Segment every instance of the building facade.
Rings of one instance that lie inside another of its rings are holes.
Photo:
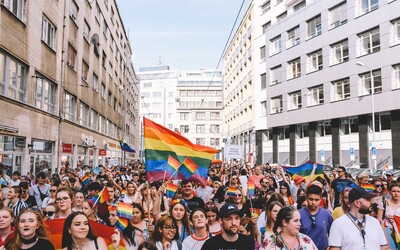
[[[8,173],[17,170],[24,174],[29,173],[34,174],[45,169],[55,170],[68,162],[73,168],[86,164],[92,166],[109,162],[122,163],[122,156],[118,141],[118,134],[122,135],[127,143],[137,149],[139,138],[135,133],[137,129],[139,91],[136,85],[137,81],[131,59],[132,51],[115,1],[40,1],[0,1],[0,105],[2,109],[0,116],[0,161],[7,167]],[[135,154],[127,154],[127,158],[134,158]]]
[[[261,26],[266,24],[263,37],[265,45],[265,74],[259,75],[265,95],[260,101],[266,113],[266,117],[257,128],[258,155],[257,162],[278,162],[284,164],[298,165],[308,160],[321,162],[327,165],[341,165],[347,167],[374,167],[381,168],[386,165],[396,168],[400,167],[400,101],[399,97],[400,85],[400,36],[400,1],[392,0],[333,0],[307,1],[290,0],[282,1],[273,0],[269,1],[259,1],[258,8],[263,9],[264,22],[256,25]]]

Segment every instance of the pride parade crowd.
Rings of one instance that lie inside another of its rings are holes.
[[[308,176],[302,176],[280,166],[241,164],[218,164],[209,166],[207,181],[202,183],[185,180],[174,180],[148,181],[145,164],[140,162],[131,162],[125,167],[100,166],[92,169],[87,166],[74,169],[64,166],[58,173],[42,172],[33,177],[14,172],[11,177],[7,176],[0,163],[1,202],[0,215],[0,249],[80,249],[136,249],[181,250],[282,249],[293,250],[332,249],[355,250],[400,249],[400,238],[397,224],[400,214],[400,184],[393,177],[393,173],[389,171],[382,177],[372,180],[364,172],[355,177],[348,174],[343,166],[326,173],[319,172],[317,164],[311,164]]]

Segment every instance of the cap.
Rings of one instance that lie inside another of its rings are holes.
[[[386,175],[389,175],[393,176],[394,175],[393,171],[390,170],[386,172]]]
[[[374,197],[374,195],[368,192],[363,188],[359,186],[355,186],[354,189],[353,187],[349,193],[349,202],[351,203],[356,200],[363,198],[369,200]]]
[[[297,185],[301,183],[303,181],[305,181],[305,178],[301,176],[296,176],[294,179],[294,183]]]
[[[234,213],[236,213],[240,216],[242,216],[242,213],[240,211],[237,206],[231,203],[226,203],[221,207],[219,212],[220,218],[225,218],[229,216]]]

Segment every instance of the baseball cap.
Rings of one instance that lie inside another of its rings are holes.
[[[355,186],[354,189],[353,187],[349,193],[349,202],[351,203],[356,200],[363,198],[369,200],[374,197],[374,195],[368,192],[363,188],[359,186]]]
[[[393,171],[390,170],[386,172],[386,175],[389,175],[393,176],[394,175]]]
[[[305,181],[305,178],[301,176],[296,176],[294,179],[294,183],[297,185],[303,181]]]
[[[239,214],[237,215],[242,216],[242,214],[239,210],[237,206],[231,203],[225,203],[220,209],[220,213],[219,211],[220,218],[225,218],[229,216],[234,213]]]

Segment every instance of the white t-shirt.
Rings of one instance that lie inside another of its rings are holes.
[[[182,246],[183,245],[185,249],[194,250],[201,250],[202,247],[205,241],[209,239],[209,238],[208,234],[204,239],[197,239],[192,235],[191,235],[187,237],[183,240]]]
[[[381,246],[387,245],[387,241],[384,233],[382,228],[377,219],[367,215],[365,229],[366,233],[365,238],[366,244],[364,249],[364,244],[362,235],[358,228],[354,224],[346,214],[333,221],[330,231],[329,240],[329,246],[334,247],[339,247],[343,250],[375,250],[380,249]]]

